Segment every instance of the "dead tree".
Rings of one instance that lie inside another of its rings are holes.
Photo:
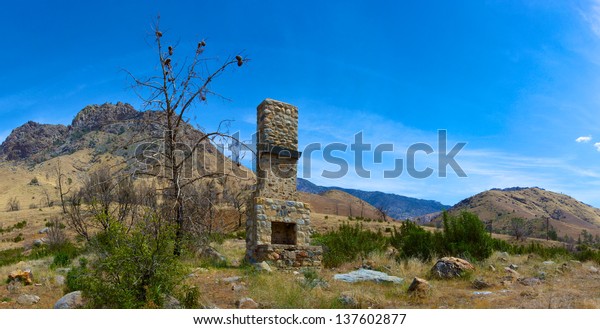
[[[186,144],[183,132],[189,116],[199,102],[205,102],[208,95],[218,95],[210,90],[211,83],[231,66],[242,66],[247,60],[238,55],[234,57],[229,57],[214,70],[208,70],[209,59],[203,56],[207,43],[203,40],[199,41],[195,48],[193,58],[177,62],[178,48],[163,41],[163,33],[158,26],[159,17],[154,27],[153,34],[157,53],[158,67],[158,75],[145,79],[138,79],[132,74],[128,72],[140,97],[145,104],[146,109],[158,111],[161,117],[159,124],[163,132],[162,142],[154,157],[160,170],[152,170],[141,174],[147,174],[157,178],[160,186],[165,186],[163,190],[164,201],[171,208],[172,220],[176,227],[174,255],[180,255],[186,215],[186,188],[198,181],[207,177],[214,177],[223,173],[208,172],[204,171],[194,172],[194,156],[200,148],[216,136],[224,136],[221,132],[204,133],[203,136]],[[178,65],[183,62],[183,66]]]
[[[65,192],[64,189],[64,183],[63,179],[67,178],[66,177],[62,171],[61,163],[59,158],[56,164],[55,170],[57,178],[57,183],[59,195],[63,212],[63,214],[67,214],[67,211],[65,203],[65,196],[66,196],[71,192],[71,188],[69,185],[69,187]]]

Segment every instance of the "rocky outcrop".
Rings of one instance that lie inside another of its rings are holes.
[[[18,161],[35,158],[38,154],[45,150],[52,148],[66,139],[68,134],[68,127],[63,125],[41,124],[30,121],[13,130],[0,147],[0,154],[6,157],[7,160]]]
[[[87,106],[76,115],[71,125],[74,130],[88,131],[95,130],[99,130],[113,124],[133,119],[139,116],[141,114],[129,104],[119,102],[115,105],[110,103],[106,103],[101,105],[91,105]]]
[[[474,266],[467,261],[463,259],[454,257],[445,257],[438,260],[431,270],[432,275],[436,277],[445,279],[450,278],[459,277],[466,273],[475,269]]]

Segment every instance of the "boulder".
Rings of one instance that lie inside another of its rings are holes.
[[[425,280],[417,277],[414,277],[414,278],[407,291],[411,293],[424,293],[430,290],[431,286],[428,281]]]
[[[520,277],[520,274],[516,271],[513,269],[509,267],[505,267],[504,270],[509,274],[510,274],[511,277]]]
[[[216,263],[225,262],[228,260],[215,249],[209,246],[208,246],[201,250],[200,256],[203,258]]]
[[[513,270],[518,270],[519,266],[518,268],[518,265],[515,264],[511,264],[510,263],[509,268]]]
[[[405,280],[399,277],[391,276],[382,272],[371,270],[361,268],[361,269],[344,274],[335,274],[334,277],[335,280],[347,282],[352,283],[358,282],[369,281],[380,283],[381,282],[401,283]]]
[[[74,291],[67,294],[62,297],[54,304],[53,309],[74,309],[83,308],[85,304],[82,295],[81,291]]]
[[[590,266],[589,271],[594,274],[598,273],[599,271],[596,267],[592,266]]]
[[[235,292],[239,292],[245,290],[245,286],[243,284],[233,283],[231,286],[231,290]]]
[[[462,276],[465,272],[473,271],[475,267],[466,260],[454,257],[445,257],[438,260],[434,266],[432,267],[431,272],[434,276],[441,278],[451,278],[458,277]]]
[[[35,295],[25,294],[21,294],[16,300],[17,303],[19,304],[28,306],[31,305],[38,303],[40,299],[41,298]]]
[[[252,299],[247,297],[243,297],[245,298],[242,298],[236,302],[236,307],[239,309],[254,309],[258,308],[259,305]]]
[[[267,263],[264,261],[259,263],[254,264],[254,267],[257,271],[262,272],[268,272],[268,273],[272,272],[272,270],[268,263]]]
[[[37,239],[33,241],[33,246],[37,247],[41,247],[44,243],[44,239]]]
[[[40,234],[44,234],[48,232],[49,230],[49,228],[47,227],[45,227],[37,232]]]
[[[8,276],[8,282],[16,281],[21,282],[26,285],[31,285],[33,282],[33,275],[31,271],[32,270],[27,269],[23,271],[22,270],[18,270],[11,272]]]

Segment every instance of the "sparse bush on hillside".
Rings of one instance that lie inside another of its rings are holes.
[[[39,186],[39,181],[37,177],[33,177],[35,178],[32,178],[29,184],[30,185],[35,186]]]
[[[355,260],[357,257],[366,258],[370,252],[384,251],[388,244],[387,238],[380,232],[373,232],[369,230],[363,229],[362,225],[357,224],[353,226],[345,222],[335,231],[328,232],[324,234],[315,234],[313,237],[313,243],[324,246],[323,264],[328,267],[333,267]]]

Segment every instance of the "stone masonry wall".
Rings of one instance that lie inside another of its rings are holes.
[[[266,98],[257,108],[257,122],[258,130],[257,149],[259,156],[256,165],[258,182],[257,183],[257,197],[263,197],[290,200],[297,200],[298,196],[296,188],[297,160],[284,155],[276,155],[265,152],[274,146],[296,151],[298,147],[298,109],[292,105]]]

